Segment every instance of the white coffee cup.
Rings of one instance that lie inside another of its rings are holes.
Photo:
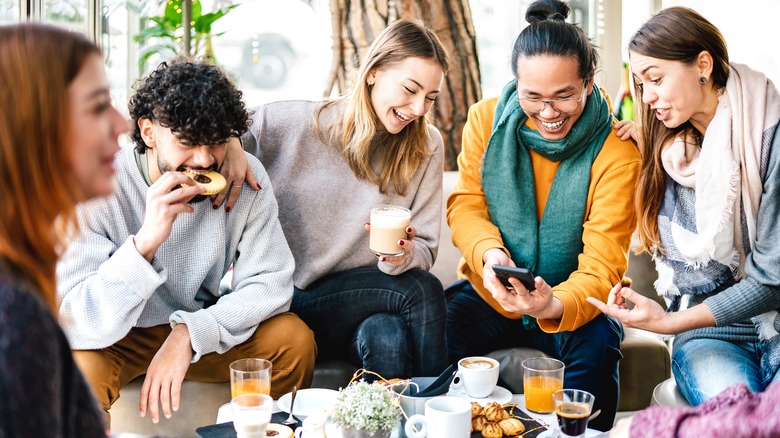
[[[408,419],[404,428],[406,435],[410,438],[469,438],[471,434],[471,404],[468,400],[457,397],[440,396],[432,398],[425,403],[425,415],[414,415]]]
[[[406,240],[408,236],[405,229],[410,225],[411,217],[411,211],[403,207],[383,204],[372,207],[370,215],[370,229],[369,246],[371,251],[378,255],[389,256],[398,256],[404,254],[404,248],[398,245],[398,241],[402,239]]]
[[[295,438],[326,438],[325,430],[325,426],[328,416],[327,412],[322,412],[320,413],[312,414],[304,419],[301,426],[296,428],[294,434]]]
[[[458,391],[464,390],[468,396],[475,398],[485,398],[490,396],[493,392],[497,384],[499,376],[499,363],[494,359],[487,357],[474,356],[461,359],[458,363],[458,370],[450,387],[451,390]]]

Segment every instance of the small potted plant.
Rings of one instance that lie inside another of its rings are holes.
[[[334,422],[341,427],[343,438],[389,438],[392,431],[397,425],[400,419],[400,411],[396,400],[387,387],[376,383],[368,383],[362,380],[352,383],[339,391],[331,416]]]

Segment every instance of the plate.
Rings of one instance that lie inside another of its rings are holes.
[[[482,398],[475,398],[468,395],[465,391],[465,389],[456,390],[452,390],[446,395],[464,398],[470,401],[482,404],[492,402],[496,402],[502,405],[511,401],[512,397],[512,393],[508,390],[500,386],[496,386],[493,392],[488,397]]]
[[[321,388],[311,388],[307,389],[302,389],[297,391],[293,414],[301,420],[304,418],[317,412],[324,411],[330,412],[335,402],[338,391]],[[285,412],[290,412],[291,393],[287,393],[280,397],[277,402],[278,407]]]
[[[566,435],[561,434],[557,427],[552,428],[544,431],[537,436],[537,438],[565,438]],[[587,428],[584,437],[589,438],[596,438],[607,437],[610,435],[607,433],[603,433],[593,429]]]

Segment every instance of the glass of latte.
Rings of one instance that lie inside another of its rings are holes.
[[[406,230],[410,223],[411,217],[411,211],[407,208],[396,206],[382,204],[372,208],[370,216],[370,241],[369,246],[371,251],[380,256],[401,256],[404,252],[404,248],[398,245],[398,241],[404,239],[408,238]]]

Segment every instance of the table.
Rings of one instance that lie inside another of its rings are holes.
[[[526,412],[532,417],[546,424],[550,429],[549,433],[540,436],[545,437],[552,437],[556,436],[554,432],[557,427],[557,420],[554,413],[546,414],[538,414],[526,411],[525,402],[523,394],[513,394],[510,403],[516,403],[518,408]],[[216,422],[217,424],[232,421],[232,414],[229,403],[220,406]],[[336,425],[329,421],[327,425],[326,432],[328,438],[341,438],[341,432]],[[599,430],[587,429],[585,437],[588,438],[607,437],[606,433],[602,434]],[[274,401],[274,413],[282,411]],[[397,432],[393,431],[391,438],[397,438]]]

